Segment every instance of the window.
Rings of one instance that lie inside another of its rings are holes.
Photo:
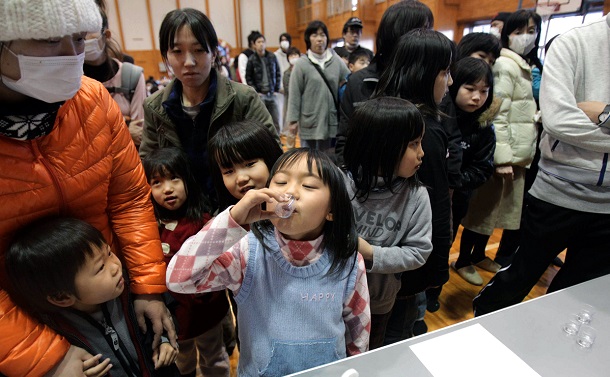
[[[539,57],[544,60],[545,51],[545,46],[548,40],[573,28],[585,24],[587,24],[602,18],[604,12],[598,11],[600,12],[592,12],[585,15],[575,15],[563,17],[553,17],[548,20],[543,20],[541,30]]]

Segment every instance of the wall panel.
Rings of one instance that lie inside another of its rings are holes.
[[[106,0],[106,12],[108,19],[109,29],[112,33],[112,38],[114,38],[121,46],[123,48],[122,32],[121,29],[122,26],[119,21],[116,8],[116,4],[114,0]]]
[[[265,34],[268,46],[279,46],[279,37],[281,33],[286,32],[286,22],[284,17],[278,17],[278,15],[284,15],[284,4],[283,0],[263,0],[263,15]]]
[[[252,30],[257,30],[263,33],[262,27],[260,7],[260,0],[239,0],[240,7],[241,23],[242,36],[241,34],[241,44],[245,49],[248,46],[247,37]]]
[[[234,48],[237,46],[237,40],[234,16],[234,10],[233,1],[225,0],[226,1],[216,0],[209,0],[210,15],[209,16],[213,24],[219,38],[224,40]]]
[[[125,44],[123,47],[126,50],[153,50],[152,37],[150,31],[148,12],[146,0],[130,0],[128,1],[119,1],[118,6],[119,17],[122,23],[123,40]]]
[[[193,8],[198,10],[202,12],[207,15],[206,2],[206,0],[180,0],[180,7],[183,8]]]
[[[150,7],[151,13],[150,18],[152,21],[153,30],[153,34],[152,38],[154,38],[156,47],[158,50],[159,46],[158,36],[161,24],[166,14],[172,10],[176,9],[177,5],[176,0],[148,0],[150,3]]]

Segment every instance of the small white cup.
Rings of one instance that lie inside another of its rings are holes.
[[[590,324],[593,319],[595,313],[595,309],[592,305],[584,304],[578,312],[577,315],[579,322],[586,325]]]
[[[286,194],[285,197],[286,200],[283,202],[278,202],[275,209],[275,213],[278,217],[283,218],[289,218],[292,214],[294,210],[295,209],[294,204],[295,199],[293,195],[289,194]]]
[[[566,322],[562,325],[562,329],[567,335],[571,336],[575,336],[578,332],[581,326],[578,315],[574,314],[572,314]]]
[[[596,331],[593,327],[586,325],[582,325],[579,330],[576,340],[577,344],[583,348],[591,348],[595,341],[596,337]]]

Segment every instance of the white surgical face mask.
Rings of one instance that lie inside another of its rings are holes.
[[[280,45],[281,49],[285,50],[289,48],[290,47],[290,43],[286,40],[284,40],[280,42]]]
[[[10,53],[17,57],[21,76],[20,80],[14,80],[2,75],[2,83],[12,90],[33,98],[49,103],[53,103],[65,101],[73,97],[80,90],[85,53],[74,56],[35,57],[15,54],[5,46]]]
[[[498,38],[499,39],[501,39],[501,33],[499,28],[497,27],[491,27],[489,33]]]
[[[98,60],[105,52],[105,43],[102,42],[103,35],[100,35],[98,38],[85,40],[85,61],[90,62]]]
[[[535,44],[536,34],[522,34],[518,35],[509,36],[509,46],[511,50],[520,55],[524,56],[528,54],[533,49]]]
[[[291,65],[297,64],[296,63],[299,58],[297,57],[293,57],[295,58],[291,58],[290,57],[289,62]]]

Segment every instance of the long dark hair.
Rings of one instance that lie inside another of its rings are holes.
[[[162,207],[151,197],[155,215],[158,220],[177,220],[184,218],[197,222],[202,222],[205,214],[211,212],[208,198],[206,198],[203,192],[193,176],[187,156],[179,148],[173,147],[155,149],[145,156],[142,161],[147,179],[150,182],[155,176],[166,177],[176,176],[183,180],[187,197],[185,202],[178,210],[172,211]]]
[[[288,151],[279,158],[271,170],[269,182],[278,170],[288,169],[304,158],[311,174],[315,165],[316,173],[329,189],[330,193],[330,211],[333,215],[333,221],[326,221],[323,227],[323,237],[322,246],[330,253],[331,263],[329,274],[339,274],[346,270],[348,263],[352,262],[351,270],[356,262],[354,257],[357,252],[358,238],[352,206],[341,171],[325,153],[314,149],[306,148],[299,148]],[[273,226],[270,221],[266,220],[252,224],[252,231],[265,248],[263,233],[273,232]]]
[[[174,43],[175,35],[181,27],[187,25],[201,46],[210,53],[214,54],[215,58],[214,67],[220,68],[220,60],[217,52],[219,43],[217,35],[211,22],[207,16],[198,10],[190,8],[183,8],[181,9],[176,9],[167,13],[161,24],[159,32],[159,43],[161,55],[164,62],[167,62],[167,54],[170,49],[174,48]]]
[[[431,29],[434,25],[434,17],[432,12],[427,5],[417,0],[403,0],[387,8],[382,17],[377,31],[376,44],[376,54],[373,61],[377,63],[377,71],[381,74],[389,62],[390,56],[398,38],[411,30],[419,28]]]
[[[350,120],[350,130],[345,144],[344,157],[346,169],[350,172],[356,187],[356,196],[360,201],[364,202],[373,188],[377,187],[379,177],[383,178],[385,188],[391,191],[396,177],[395,173],[410,142],[423,135],[425,125],[423,117],[415,105],[406,100],[394,97],[379,97],[367,101],[356,108]],[[410,186],[414,187],[419,184],[418,178],[414,175],[406,180]]]
[[[246,120],[234,122],[222,126],[208,142],[208,151],[210,172],[213,180],[221,211],[231,205],[235,204],[238,200],[231,195],[224,184],[222,177],[221,168],[229,168],[236,164],[251,160],[262,158],[270,172],[278,158],[283,152],[270,130],[257,121]]]
[[[400,37],[390,59],[389,64],[379,81],[372,97],[383,96],[392,96],[406,99],[419,106],[421,112],[426,116],[439,117],[439,109],[434,97],[434,86],[436,78],[440,72],[449,68],[455,55],[455,44],[440,32],[426,29],[415,29]]]
[[[472,113],[466,114],[456,105],[456,110],[459,116],[472,117],[476,119],[485,111],[490,107],[493,101],[493,94],[494,82],[493,73],[491,67],[483,60],[471,57],[466,57],[453,64],[452,69],[453,85],[449,87],[449,93],[455,104],[458,91],[462,85],[474,85],[482,79],[489,88],[489,94],[483,106]]]

